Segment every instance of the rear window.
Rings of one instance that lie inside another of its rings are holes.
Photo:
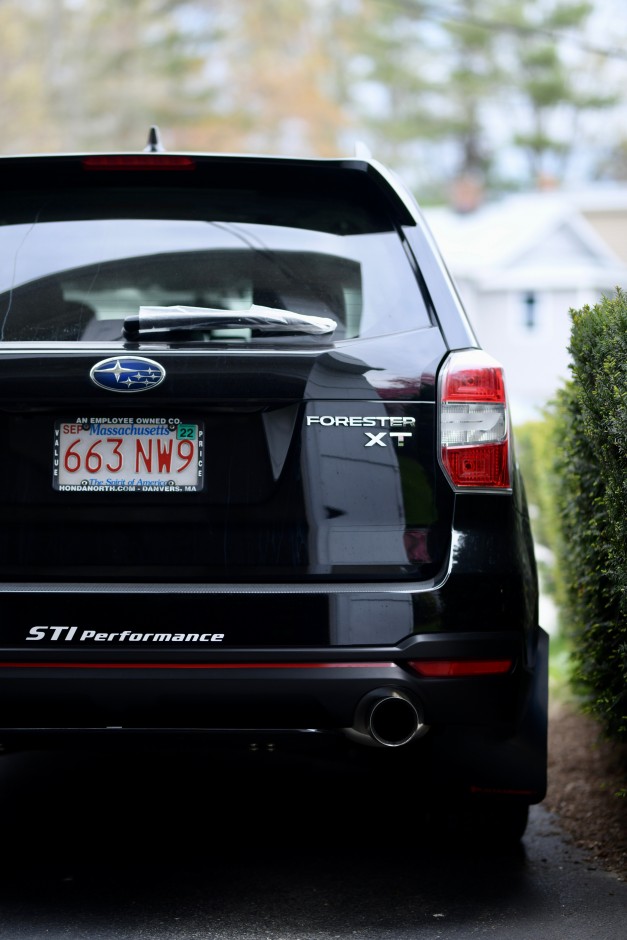
[[[3,193],[0,211],[0,339],[5,342],[121,342],[124,318],[137,315],[142,306],[181,306],[237,311],[256,305],[334,319],[338,324],[333,340],[402,331],[429,324],[428,315],[416,279],[398,233],[382,200],[364,195],[372,187],[330,186],[270,187],[246,181],[247,186],[210,185],[203,179],[175,185],[155,185],[134,179],[120,183],[118,174],[85,174],[77,186],[37,184]],[[248,330],[215,331],[214,339],[259,340]],[[306,342],[302,335],[289,341]]]

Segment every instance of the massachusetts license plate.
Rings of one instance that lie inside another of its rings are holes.
[[[53,487],[60,491],[113,492],[193,492],[201,489],[203,480],[203,453],[204,431],[202,423],[176,418],[142,417],[105,418],[56,422],[54,432]]]

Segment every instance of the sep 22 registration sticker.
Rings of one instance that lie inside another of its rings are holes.
[[[95,417],[55,422],[54,431],[53,488],[60,491],[107,492],[195,492],[202,488],[204,468],[204,428],[201,422],[169,417]]]

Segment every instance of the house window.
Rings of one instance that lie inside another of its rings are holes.
[[[532,291],[529,291],[524,294],[522,299],[523,315],[523,323],[526,331],[532,332],[538,329],[538,299],[536,293]]]

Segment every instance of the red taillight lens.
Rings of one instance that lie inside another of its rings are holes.
[[[430,678],[453,677],[467,677],[485,675],[501,675],[510,671],[513,664],[511,659],[504,660],[443,660],[409,661],[408,665],[420,676]]]
[[[475,447],[451,447],[446,449],[446,464],[449,474],[457,486],[477,487],[508,486],[508,449],[506,441],[498,444],[488,444]]]
[[[440,446],[441,464],[455,490],[510,490],[510,461],[508,415],[503,369],[498,362],[481,350],[469,350],[451,354],[444,366],[440,378]]]
[[[194,170],[196,165],[194,160],[188,156],[180,155],[146,154],[116,154],[112,155],[95,155],[85,157],[82,162],[85,170],[109,171],[114,170],[126,171],[131,170],[155,170],[159,171],[170,170]]]
[[[495,362],[488,364],[482,364],[480,360],[484,358],[485,354],[473,351],[472,353],[459,353],[452,356],[443,374],[442,399],[449,402],[494,402],[505,403],[505,388],[502,368]],[[465,358],[469,358],[468,364],[464,364]]]

